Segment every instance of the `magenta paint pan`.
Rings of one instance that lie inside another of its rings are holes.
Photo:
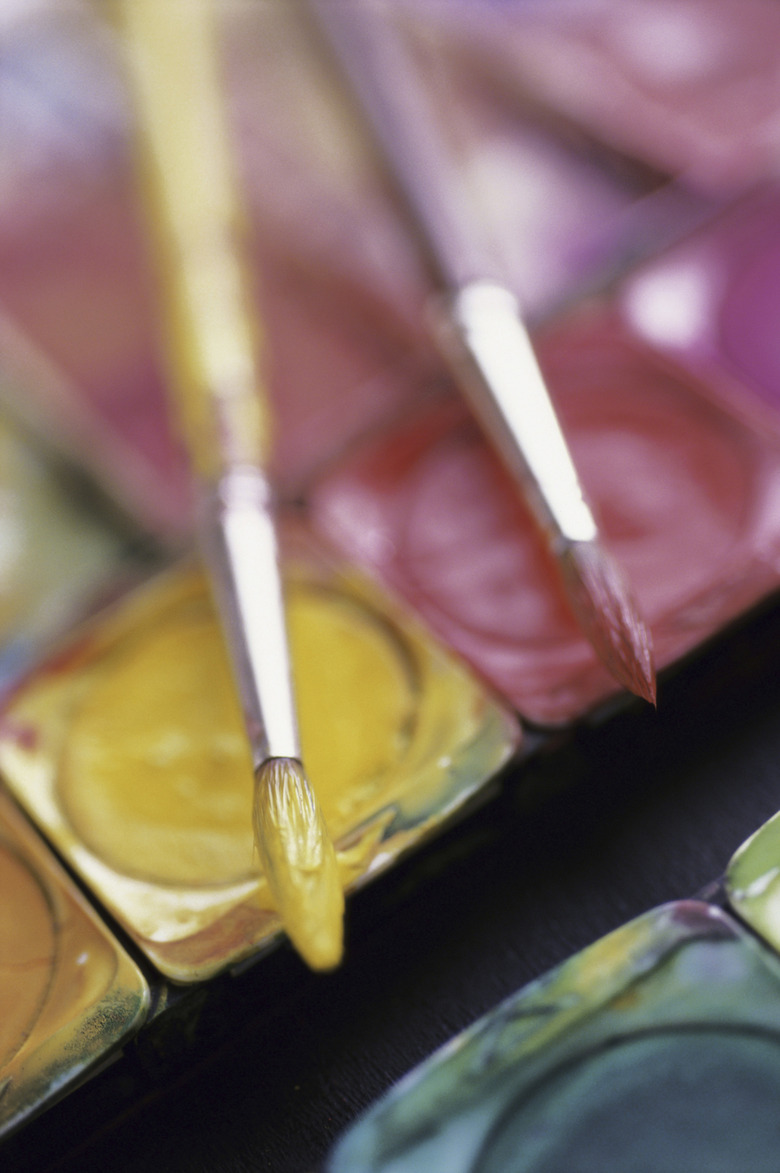
[[[119,58],[111,30],[75,11],[19,21],[0,29],[0,119],[12,129],[0,203],[0,359],[26,389],[24,400],[103,478],[131,511],[157,530],[175,533],[188,525],[189,505],[182,454],[166,419],[153,288],[135,201]],[[433,364],[424,322],[425,283],[365,146],[361,146],[296,20],[273,5],[237,6],[225,28],[234,112],[257,246],[259,311],[266,328],[269,376],[278,416],[277,476],[283,494],[292,496],[320,464],[410,403]],[[475,85],[459,95],[468,134],[464,170],[488,196],[485,212],[509,247],[509,262],[529,313],[538,313],[610,261],[638,192],[576,151],[520,121],[512,109]]]
[[[771,0],[559,0],[552,3],[518,2],[492,6],[492,19],[484,14],[485,5],[466,2],[450,8],[431,4],[431,19],[459,42],[467,59],[482,58],[483,67],[504,80],[524,102],[530,97],[613,147],[670,174],[684,176],[698,187],[717,192],[741,187],[775,171],[780,113],[780,8]]]
[[[632,329],[660,351],[707,379],[713,390],[733,411],[752,418],[759,427],[780,428],[780,338],[777,327],[777,307],[780,302],[780,187],[766,186],[735,204],[719,218],[645,266],[628,281],[622,295],[623,312]]]
[[[569,438],[586,490],[596,509],[606,540],[626,571],[652,632],[659,668],[672,664],[780,584],[780,518],[773,504],[780,489],[780,449],[774,440],[731,416],[710,399],[708,388],[632,337],[611,306],[599,306],[574,315],[537,336],[540,359]],[[312,494],[315,522],[333,541],[407,599],[441,635],[530,720],[543,725],[561,725],[605,701],[615,688],[565,609],[551,565],[523,505],[471,419],[456,400],[442,399],[421,407],[397,429],[369,445],[322,480]]]

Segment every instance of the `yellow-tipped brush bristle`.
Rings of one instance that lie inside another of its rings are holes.
[[[327,831],[321,811],[299,761],[288,758],[271,758],[262,765],[256,774],[253,819],[256,845],[265,874],[285,929],[298,952],[313,970],[327,970],[336,967],[342,959],[344,898],[335,851]]]

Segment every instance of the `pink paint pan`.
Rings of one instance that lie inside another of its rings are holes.
[[[513,2],[503,4],[430,5],[432,19],[459,42],[467,60],[482,57],[485,70],[500,76],[522,101],[533,100],[623,153],[711,192],[731,191],[775,171],[780,120],[780,10],[774,0],[555,0],[551,3]]]
[[[780,585],[780,517],[775,507],[780,485],[780,448],[776,441],[732,417],[712,399],[708,387],[633,338],[610,305],[591,306],[537,335],[540,358],[588,494],[600,518],[606,540],[627,573],[652,632],[659,668],[673,663]],[[457,401],[438,396],[322,480],[313,493],[313,518],[327,537],[409,601],[431,625],[531,722],[555,727],[603,703],[615,689],[564,608],[551,567],[525,509],[470,418]]]
[[[780,302],[780,187],[766,186],[739,201],[710,224],[641,268],[626,284],[621,299],[624,316],[632,329],[656,348],[707,381],[729,409],[752,420],[759,427],[780,432],[780,338],[777,327],[777,307]]]

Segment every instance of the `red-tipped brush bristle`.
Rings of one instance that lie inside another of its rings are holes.
[[[619,683],[632,692],[653,704],[656,700],[656,682],[651,639],[621,572],[613,558],[595,542],[579,542],[568,546],[560,561],[569,602],[581,627],[600,659]]]

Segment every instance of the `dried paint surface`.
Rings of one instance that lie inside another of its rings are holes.
[[[780,187],[767,185],[729,208],[724,214],[646,266],[627,282],[621,298],[626,319],[640,336],[693,371],[707,378],[716,394],[737,413],[780,432],[780,345],[773,308],[780,297]]]
[[[130,959],[86,907],[69,879],[54,865],[49,852],[30,831],[7,798],[0,797],[0,1087],[0,1134],[10,1131],[68,1085],[76,1081],[142,1024],[149,994],[144,979]]]
[[[73,493],[63,478],[10,422],[0,417],[0,689],[8,685],[45,641],[74,621],[118,564],[121,552],[120,540],[112,530],[90,514],[88,504]]]
[[[773,443],[736,422],[705,398],[691,381],[639,346],[607,312],[581,315],[540,337],[539,350],[587,492],[599,516],[607,544],[626,573],[652,632],[658,666],[669,664],[779,583],[780,523],[772,504],[780,487],[780,455]],[[576,716],[615,690],[577,630],[563,602],[552,567],[518,494],[461,407],[448,403],[425,409],[322,482],[313,498],[316,522],[351,557],[368,564],[416,607],[433,627],[532,720],[555,724]]]
[[[0,740],[0,758],[12,788],[72,862],[163,970],[187,981],[206,975],[275,938],[279,928],[251,846],[252,770],[225,653],[202,579],[192,571],[181,571],[152,585],[92,628],[64,667],[43,671],[16,697],[7,715],[10,732]],[[517,739],[516,725],[469,674],[416,627],[357,582],[313,571],[294,576],[290,590],[289,615],[304,757],[338,853],[345,883],[355,886],[437,826],[507,760]],[[34,731],[36,745],[24,740],[24,729]]]
[[[775,170],[780,74],[776,49],[780,32],[780,14],[775,4],[762,0],[680,0],[663,3],[652,0],[613,0],[584,4],[579,0],[562,0],[554,4],[493,5],[492,18],[485,19],[485,5],[476,3],[453,6],[429,5],[433,13],[461,40],[466,60],[481,59],[490,77],[501,76],[523,102],[530,94],[610,146],[710,191],[738,190]]]
[[[523,990],[457,1038],[379,1101],[338,1145],[327,1167],[333,1173],[504,1173],[557,1173],[566,1168],[582,1173],[614,1173],[651,1169],[656,1173],[706,1169],[710,1173],[773,1173],[780,1131],[776,1107],[780,1086],[780,972],[778,961],[715,907],[686,902],[665,906],[614,932]]]
[[[727,869],[726,882],[729,902],[735,910],[754,931],[764,938],[773,949],[780,951],[780,813],[757,830],[736,852]]]

